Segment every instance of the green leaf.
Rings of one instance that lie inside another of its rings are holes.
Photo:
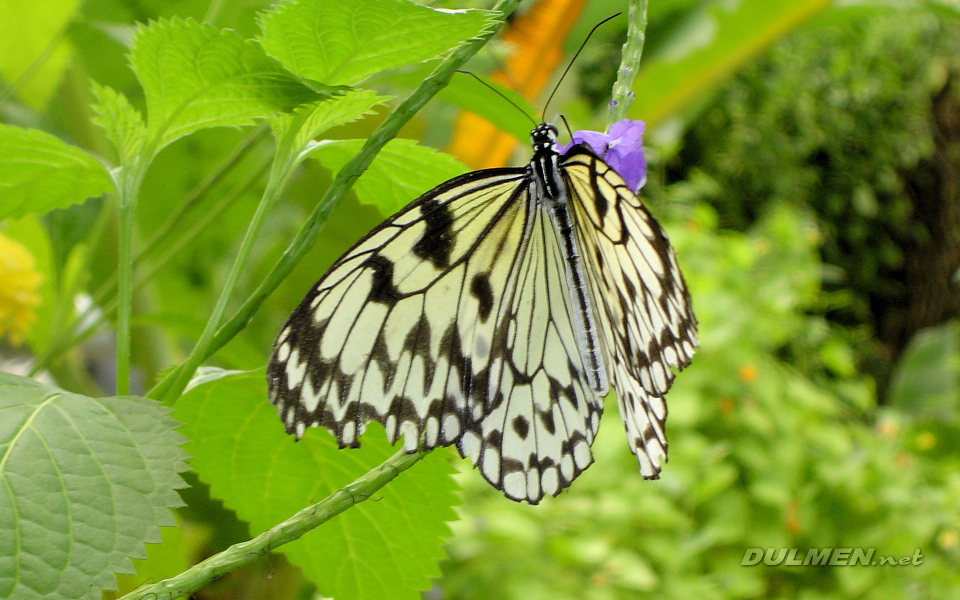
[[[690,36],[689,42],[671,50],[661,52],[654,59],[644,61],[633,86],[635,98],[629,112],[631,118],[642,119],[651,127],[658,125],[687,106],[701,99],[718,84],[780,37],[798,26],[830,4],[831,0],[785,0],[778,2],[763,0],[743,0],[736,3],[717,2],[703,3],[706,8],[696,21],[697,34]]]
[[[69,44],[64,43],[61,36],[81,4],[80,0],[39,0],[32,2],[24,2],[17,0],[0,0],[0,58],[0,77],[7,86],[24,79],[17,96],[31,108],[41,111],[59,84],[63,71],[70,61],[73,52]]]
[[[148,136],[157,144],[155,151],[175,140],[203,128],[226,126],[238,127],[252,124],[253,119],[267,116],[330,95],[332,90],[322,93],[314,92],[290,75],[275,61],[264,54],[260,45],[251,40],[244,40],[236,33],[187,20],[174,19],[155,22],[139,31],[133,43],[131,63],[145,91],[147,107]]]
[[[200,366],[195,372],[185,389],[185,393],[190,391],[194,388],[220,379],[227,378],[237,375],[241,375],[249,373],[245,371],[224,369],[216,367]]]
[[[916,334],[907,347],[899,361],[891,379],[888,404],[908,414],[942,422],[948,422],[955,419],[960,405],[960,347],[960,326],[954,321],[939,326],[925,329]]]
[[[178,401],[177,418],[185,422],[184,434],[194,441],[187,447],[194,458],[191,467],[211,486],[211,492],[250,524],[255,535],[279,523],[301,509],[339,489],[382,462],[393,453],[381,428],[370,427],[358,449],[338,450],[335,440],[324,430],[312,429],[298,442],[286,435],[273,407],[267,402],[263,373],[228,375],[193,388]],[[452,506],[458,502],[446,452],[434,452],[381,490],[377,497],[358,505],[296,541],[281,548],[325,596],[356,599],[420,599],[419,590],[428,589],[431,578],[440,574],[436,561],[443,557],[444,537],[450,535],[446,522],[457,518]]]
[[[354,121],[372,113],[372,108],[387,101],[389,97],[379,96],[370,90],[353,90],[339,97],[330,99],[299,109],[295,112],[310,111],[299,127],[292,141],[292,147],[299,151],[307,146],[310,141],[329,129]],[[281,140],[290,133],[290,129],[299,121],[298,114],[285,113],[277,116],[271,120],[275,138]]]
[[[260,26],[263,33],[260,39],[266,52],[280,61],[288,69],[299,76],[329,85],[353,85],[378,72],[434,58],[479,35],[490,27],[494,13],[482,10],[449,11],[432,9],[403,0],[304,0],[283,3],[261,17]]]
[[[15,218],[28,214],[43,214],[52,210],[83,201],[111,190],[111,181],[104,167],[94,158],[78,148],[68,145],[57,138],[40,130],[24,129],[0,124],[0,219],[11,217]]]
[[[466,166],[450,156],[406,139],[394,139],[388,143],[354,185],[353,189],[361,202],[377,206],[385,215],[393,214],[424,192],[445,181],[469,170]],[[311,155],[336,173],[362,147],[363,140],[322,141],[311,151]]]
[[[195,556],[207,550],[196,539],[202,528],[183,529],[182,525],[175,527],[165,527],[161,529],[162,540],[160,544],[151,544],[146,547],[146,558],[133,560],[135,573],[117,575],[118,591],[111,597],[117,597],[121,594],[132,592],[145,582],[160,581],[176,576],[191,566],[191,556]],[[104,594],[106,599],[112,595]],[[188,536],[192,533],[192,539]]]
[[[131,105],[126,97],[113,89],[93,82],[92,91],[97,101],[94,108],[98,116],[93,119],[104,131],[116,149],[122,165],[130,164],[141,149],[145,139],[145,127],[140,113]]]
[[[160,542],[159,525],[174,525],[169,509],[183,504],[175,490],[185,486],[178,473],[185,470],[182,436],[174,430],[179,425],[168,416],[169,410],[153,401],[136,397],[90,398],[48,387],[26,378],[0,372],[0,483],[4,492],[0,497],[0,597],[24,599],[37,598],[52,599],[89,597],[103,589],[115,589],[114,573],[131,572],[129,557],[143,558],[145,542]]]

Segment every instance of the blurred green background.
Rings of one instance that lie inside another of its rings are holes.
[[[881,2],[650,0],[648,38],[631,117],[647,120],[648,181],[643,193],[676,247],[700,323],[701,349],[669,394],[670,460],[658,482],[643,481],[625,444],[616,409],[610,405],[594,448],[596,462],[565,494],[534,507],[510,503],[461,463],[462,500],[442,573],[427,598],[474,599],[960,598],[960,291],[960,5],[956,2]],[[1,122],[44,129],[97,154],[110,155],[101,133],[90,122],[90,79],[113,86],[135,100],[143,97],[123,58],[131,24],[163,16],[190,16],[253,35],[255,13],[269,4],[258,0],[43,0],[25,4],[0,0]],[[258,174],[272,151],[264,137],[248,131],[210,129],[166,149],[148,175],[137,220],[142,240],[247,138],[252,146],[196,204],[186,222],[204,224],[195,238],[172,252],[137,298],[136,365],[142,387],[183,356],[209,314],[264,182]],[[104,202],[95,200],[44,217],[42,233],[32,221],[7,223],[3,233],[53,256],[38,320],[23,347],[3,346],[4,357],[19,361],[57,336],[58,311],[71,310],[77,293],[99,287],[115,266],[113,224],[93,235]],[[311,255],[270,299],[249,327],[216,356],[223,368],[260,369],[284,318],[334,258],[386,215],[350,198],[335,211]],[[577,129],[601,128],[625,30],[611,25],[592,39],[553,103]],[[285,246],[332,177],[319,164],[307,164],[266,227],[237,297],[248,295]],[[191,563],[247,536],[247,529],[194,480],[181,515],[184,556],[167,557],[171,562]],[[740,566],[747,548],[875,548],[876,556],[924,556],[918,566]],[[301,598],[314,593],[279,556],[208,587],[200,598]],[[110,336],[101,335],[51,365],[50,373],[63,387],[89,392],[110,387]],[[437,99],[404,130],[404,135],[441,148],[450,141],[458,108]],[[586,3],[564,45],[569,55],[597,21],[625,7],[623,1],[599,0]],[[370,85],[386,94],[403,96],[422,74],[409,71],[382,77]],[[494,43],[470,67],[481,72],[494,68],[509,49]],[[336,131],[336,138],[365,137],[383,117],[379,115]]]

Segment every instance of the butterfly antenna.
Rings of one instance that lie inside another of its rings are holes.
[[[598,28],[607,22],[623,14],[619,12],[596,24],[588,34],[560,77],[560,79],[548,98],[544,106],[543,112],[541,116],[541,120],[543,123],[549,105],[557,91],[561,83],[586,45],[589,40]]]
[[[498,95],[528,118],[535,127],[539,124],[518,105],[498,90],[470,71],[460,70],[454,70],[458,73],[469,75]]]
[[[572,139],[572,130],[571,130],[566,118],[562,113],[560,117],[564,124],[566,128],[571,139]]]

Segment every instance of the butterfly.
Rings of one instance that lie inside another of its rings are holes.
[[[591,148],[592,138],[558,151],[556,127],[542,123],[531,132],[534,155],[527,166],[479,170],[451,179],[419,197],[374,229],[341,256],[312,288],[280,331],[267,370],[270,400],[288,432],[300,438],[308,426],[322,426],[335,436],[340,447],[356,447],[368,421],[381,422],[391,443],[403,436],[406,452],[452,445],[510,499],[536,504],[547,494],[556,496],[592,463],[591,445],[597,433],[604,398],[613,386],[630,447],[645,478],[657,478],[667,453],[665,396],[677,372],[689,364],[697,346],[696,324],[687,287],[665,233],[624,180],[599,154],[632,176],[627,145]],[[629,120],[616,126],[640,138]]]

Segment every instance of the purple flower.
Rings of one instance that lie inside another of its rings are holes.
[[[589,131],[577,131],[572,134],[572,141],[558,148],[559,153],[564,153],[576,144],[583,144],[587,146],[621,176],[629,188],[635,192],[646,182],[646,167],[642,143],[642,135],[646,126],[642,121],[625,119],[612,124],[608,133]]]

